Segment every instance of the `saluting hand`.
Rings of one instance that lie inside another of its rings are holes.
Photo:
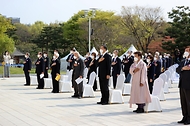
[[[106,58],[101,57],[99,60],[99,62],[101,62]]]
[[[139,68],[135,68],[133,72],[135,73],[139,71],[140,69]]]

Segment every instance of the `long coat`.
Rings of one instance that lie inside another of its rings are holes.
[[[136,62],[131,65],[130,69],[130,73],[132,76],[132,82],[131,93],[129,103],[130,103],[130,107],[132,107],[132,104],[139,104],[150,103],[151,101],[150,93],[148,88],[147,73],[147,68],[145,63],[141,60],[137,63]],[[133,72],[135,68],[139,68],[140,69],[139,71],[135,73]],[[141,88],[140,83],[144,84],[143,85]]]

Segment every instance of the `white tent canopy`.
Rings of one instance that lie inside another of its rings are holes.
[[[98,55],[98,52],[94,46],[90,52],[91,55],[93,52],[97,54],[95,55]]]
[[[61,68],[59,69],[66,71],[67,69],[68,62],[66,60],[70,54],[70,53],[64,57],[60,59],[61,64]],[[84,57],[80,55],[80,59],[81,57],[84,61]]]
[[[132,44],[125,53],[120,56],[120,57],[118,58],[123,59],[123,57],[126,53],[127,54],[128,51],[132,51],[133,53],[137,51],[137,50],[134,46],[133,44]]]

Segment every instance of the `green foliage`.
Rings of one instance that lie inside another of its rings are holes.
[[[168,23],[171,25],[166,30],[166,35],[170,36],[174,38],[175,38],[175,42],[164,42],[162,47],[170,51],[174,51],[176,47],[180,49],[180,50],[184,50],[185,47],[190,45],[190,9],[189,7],[181,6],[177,6],[174,10],[173,8],[172,11],[167,14],[169,14],[168,17],[173,21]]]

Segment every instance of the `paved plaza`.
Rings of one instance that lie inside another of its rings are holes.
[[[170,93],[165,95],[167,101],[161,101],[161,105],[163,110],[162,112],[154,112],[139,114],[131,112],[136,109],[136,105],[133,105],[133,108],[129,108],[128,99],[129,101],[129,96],[124,96],[124,104],[114,104],[102,106],[95,103],[100,100],[100,92],[98,91],[95,93],[96,97],[94,98],[87,98],[79,99],[71,98],[72,93],[66,93],[52,94],[50,89],[37,90],[35,86],[22,86],[25,82],[24,77],[13,77],[2,80],[0,77],[0,126],[58,126],[166,126],[170,125],[171,126],[178,125],[176,122],[181,119],[181,111],[179,99],[179,95],[178,91],[177,84],[173,84],[173,88],[170,88]]]

